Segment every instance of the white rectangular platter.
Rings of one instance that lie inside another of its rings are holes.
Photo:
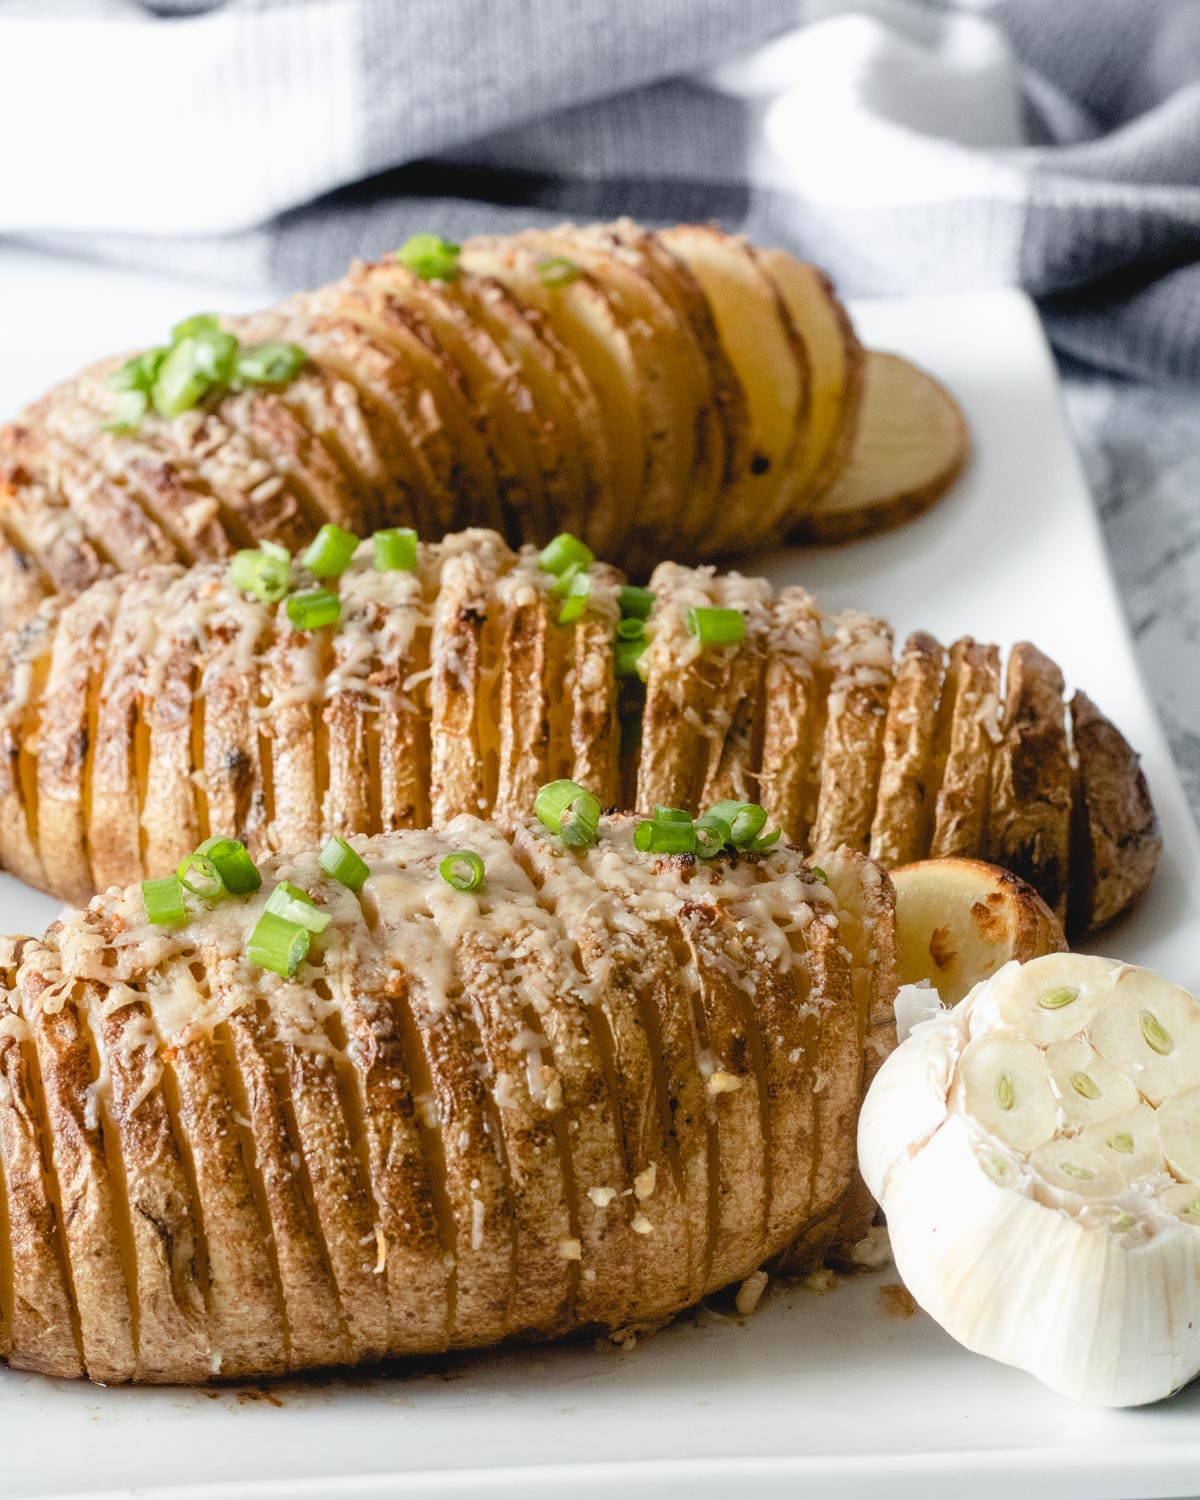
[[[183,1500],[404,1496],[626,1496],[726,1500],[732,1490],[764,1497],[807,1495],[832,1500],[885,1487],[891,1499],[1054,1497],[1058,1500],[1183,1496],[1200,1491],[1200,1387],[1146,1412],[1098,1413],[1054,1397],[1026,1376],[964,1353],[923,1316],[897,1321],[884,1314],[879,1288],[895,1276],[885,1270],[821,1295],[798,1289],[777,1292],[745,1323],[702,1313],[625,1351],[588,1344],[483,1356],[371,1376],[205,1392],[96,1389],[0,1371],[0,1495]],[[1099,945],[1200,985],[1200,859],[1190,813],[1138,672],[1091,505],[1063,417],[1052,363],[1031,305],[1013,293],[860,304],[853,313],[866,341],[911,355],[944,380],[964,404],[976,442],[972,468],[952,498],[930,515],[891,535],[825,553],[780,552],[763,561],[776,581],[803,581],[835,605],[854,603],[892,618],[900,632],[921,625],[949,640],[964,632],[1005,644],[1025,636],[1039,642],[1102,705],[1141,751],[1167,837],[1163,867],[1147,906]],[[175,318],[204,306],[233,307],[227,291],[95,271],[11,253],[0,258],[0,411],[13,411],[21,400],[95,353],[160,337]],[[37,927],[55,906],[6,879],[0,887],[0,931]]]

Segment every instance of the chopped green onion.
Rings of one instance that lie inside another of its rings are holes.
[[[752,841],[747,847],[752,851],[760,851],[770,848],[780,841],[782,832],[781,828],[775,828],[768,833]]]
[[[235,587],[268,604],[278,603],[287,593],[291,580],[290,556],[284,550],[282,556],[277,555],[274,544],[263,544],[259,550],[244,549],[236,552],[229,566],[229,577]]]
[[[249,894],[259,889],[263,883],[261,874],[242,842],[233,838],[216,836],[205,840],[196,850],[197,855],[207,858],[215,868],[226,890],[233,895]]]
[[[239,351],[233,378],[238,386],[281,385],[290,382],[308,362],[308,356],[304,349],[293,343],[265,343]]]
[[[272,890],[264,910],[314,934],[320,934],[329,926],[331,914],[318,908],[310,895],[301,888],[284,879]]]
[[[442,878],[456,890],[463,892],[475,892],[483,886],[486,872],[483,859],[474,851],[463,848],[446,856],[439,865],[439,872]]]
[[[824,884],[828,884],[828,876],[826,872],[823,868],[816,866],[811,866],[811,873],[814,879]]]
[[[723,801],[713,805],[708,811],[729,824],[731,832],[731,841],[736,847],[744,848],[751,844],[766,824],[768,815],[766,809],[760,805],[731,801]]]
[[[239,347],[237,337],[214,328],[200,331],[193,335],[195,368],[213,385],[228,386],[233,379],[237,364]]]
[[[325,590],[313,590],[295,594],[288,599],[286,609],[288,619],[297,630],[311,631],[338,623],[341,615],[341,602],[337,595]]]
[[[556,536],[539,554],[539,567],[543,570],[554,574],[560,578],[571,567],[588,568],[594,560],[594,554],[588,546],[573,535],[564,532]]]
[[[408,528],[390,528],[375,532],[373,538],[374,568],[378,571],[416,571],[418,564],[418,536],[415,530]]]
[[[555,597],[564,598],[570,595],[578,578],[590,578],[590,574],[587,570],[586,566],[579,563],[571,563],[564,571],[557,575],[550,591]]]
[[[711,812],[696,820],[694,827],[696,842],[696,851],[703,859],[713,859],[732,841],[732,833],[729,823],[718,815]]]
[[[172,345],[159,368],[153,385],[152,398],[156,411],[165,418],[173,418],[195,407],[211,389],[212,381],[202,370],[196,339],[188,337]]]
[[[734,645],[742,643],[745,636],[745,616],[738,609],[722,608],[694,607],[688,610],[686,616],[686,628],[691,635],[699,639],[702,645]]]
[[[321,849],[319,860],[321,870],[356,893],[361,890],[370,873],[368,865],[344,839],[337,835],[330,835]]]
[[[670,854],[683,853],[696,853],[697,841],[695,829],[690,819],[685,822],[655,820],[644,820],[637,825],[634,834],[635,848],[641,852]]]
[[[622,617],[643,620],[649,618],[654,606],[655,598],[652,589],[625,584],[621,586],[618,592],[618,601]]]
[[[653,821],[665,823],[692,823],[692,817],[686,810],[659,805],[655,805]]]
[[[182,884],[178,876],[173,875],[141,882],[142,897],[147,917],[152,925],[180,926],[187,921],[188,914],[185,903]]]
[[[565,625],[573,623],[583,615],[592,584],[591,574],[582,570],[576,570],[568,585],[565,598],[558,616],[558,625]]]
[[[176,875],[183,887],[192,894],[206,900],[216,900],[225,894],[224,882],[213,861],[198,851],[185,856],[178,865]]]
[[[580,784],[570,780],[559,780],[542,786],[536,795],[534,811],[539,820],[550,832],[559,836],[568,847],[583,848],[592,845],[596,839],[601,809],[598,799]]]
[[[284,977],[292,977],[308,953],[311,941],[311,933],[309,929],[268,910],[264,910],[251,933],[247,945],[247,958],[252,965],[269,970]]]
[[[617,640],[625,642],[642,641],[645,637],[645,622],[639,618],[622,618],[618,623],[616,629]]]
[[[178,322],[171,330],[171,343],[175,344],[186,338],[193,337],[199,334],[219,331],[219,320],[217,315],[209,313],[198,313]]]
[[[312,543],[299,559],[301,565],[316,577],[336,577],[341,575],[349,565],[360,540],[355,534],[332,523],[322,525]]]
[[[579,268],[575,262],[564,256],[545,257],[538,262],[537,271],[539,281],[546,287],[561,287],[571,283],[579,276]]]
[[[419,233],[412,235],[396,253],[397,260],[416,275],[426,280],[454,281],[458,278],[460,246],[431,233]]]
[[[168,351],[166,347],[154,347],[125,361],[107,380],[109,388],[118,392],[136,390],[149,395],[158,371]]]
[[[103,430],[115,433],[121,433],[134,430],[139,426],[147,411],[149,404],[149,398],[145,391],[138,389],[128,389],[120,392],[111,419],[102,425]]]
[[[641,664],[649,642],[645,640],[629,640],[617,639],[614,650],[614,667],[617,678],[622,679],[640,678],[645,682],[645,673]]]

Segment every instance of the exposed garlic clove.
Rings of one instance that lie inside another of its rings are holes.
[[[988,1133],[1018,1151],[1028,1152],[1055,1134],[1058,1117],[1056,1101],[1049,1082],[1044,1056],[1039,1048],[1015,1036],[993,1032],[970,1041],[958,1064],[957,1090],[961,1092],[961,1109]]]
[[[1162,1103],[1157,1112],[1158,1131],[1164,1154],[1172,1172],[1186,1182],[1200,1182],[1200,1086],[1193,1086],[1170,1095]]]
[[[1168,1095],[1200,1079],[1200,1007],[1187,991],[1152,972],[1123,966],[1112,993],[1097,1013],[1089,1029],[1091,1040],[1099,1052],[1125,1072],[1150,1103],[1157,1105]]]
[[[1067,953],[1049,955],[1023,966],[1008,964],[995,977],[996,989],[990,998],[1004,1024],[1031,1041],[1043,1046],[1081,1033],[1109,997],[1116,979],[1109,960]],[[1026,977],[1035,963],[1039,971],[1036,985],[1029,984]]]
[[[1130,1109],[1084,1129],[1079,1138],[1080,1144],[1092,1151],[1120,1174],[1126,1183],[1133,1183],[1166,1172],[1166,1166],[1156,1113],[1149,1105],[1139,1102]]]
[[[1091,1125],[1132,1108],[1138,1101],[1137,1090],[1127,1077],[1105,1059],[1082,1036],[1051,1044],[1046,1053],[1047,1066],[1062,1114],[1068,1122],[1081,1126]]]

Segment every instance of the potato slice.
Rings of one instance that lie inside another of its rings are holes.
[[[1073,742],[1078,762],[1081,811],[1073,852],[1076,861],[1069,926],[1073,929],[1097,929],[1116,918],[1148,887],[1163,847],[1157,819],[1137,756],[1119,731],[1082,692],[1076,692],[1070,702]]]
[[[806,510],[837,476],[848,455],[856,431],[862,397],[866,357],[847,314],[824,272],[778,248],[758,251],[760,263],[776,283],[788,313],[805,342],[811,366],[810,432],[804,465],[798,469],[790,489],[790,504],[799,512]]]
[[[907,640],[897,665],[895,682],[888,702],[883,744],[883,757],[875,814],[871,832],[870,855],[888,867],[921,858],[928,850],[936,791],[935,771],[938,712],[945,675],[945,651],[931,635],[915,631]]]
[[[840,474],[796,524],[790,539],[826,543],[841,542],[887,529],[919,515],[943,497],[961,473],[969,452],[969,437],[963,413],[950,393],[934,378],[897,355],[872,351],[867,353],[862,401],[853,444]]]
[[[955,1004],[975,985],[1012,960],[1020,962],[1067,948],[1060,922],[1035,890],[1018,876],[978,860],[948,857],[910,863],[891,871],[896,893],[896,919],[901,983],[930,982],[944,1003]]]
[[[722,343],[746,394],[754,445],[748,469],[728,485],[719,522],[705,550],[712,553],[725,549],[744,550],[773,536],[781,512],[788,476],[806,449],[809,431],[810,370],[807,349],[791,321],[773,281],[760,264],[747,243],[705,226],[683,226],[661,232],[660,239],[686,263],[708,295]]]

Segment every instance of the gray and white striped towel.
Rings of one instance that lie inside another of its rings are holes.
[[[1186,775],[1200,804],[1200,706],[1177,668],[1200,624],[1200,406],[1189,386],[1200,374],[1200,4],[1192,0],[514,0],[0,0],[0,233],[75,252],[286,290],[316,283],[424,228],[455,238],[480,229],[629,213],[650,222],[708,217],[794,249],[829,267],[846,294],[1021,284],[1037,297],[1068,376],[1068,396],[1131,613]]]

